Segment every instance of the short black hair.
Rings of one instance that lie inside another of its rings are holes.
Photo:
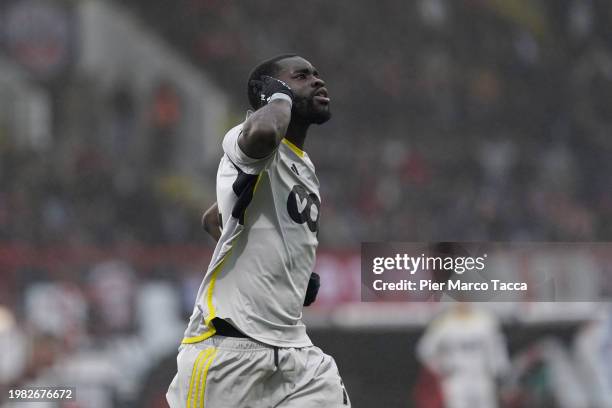
[[[252,108],[256,110],[261,107],[261,102],[260,97],[255,87],[250,86],[251,80],[259,80],[261,76],[265,75],[275,77],[278,73],[280,69],[278,62],[288,58],[297,57],[297,54],[287,53],[285,54],[281,54],[266,60],[258,64],[250,73],[247,84],[247,93],[249,102]]]

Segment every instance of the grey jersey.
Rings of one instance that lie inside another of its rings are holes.
[[[281,347],[304,347],[312,344],[301,321],[303,304],[307,285],[315,263],[320,205],[319,184],[314,167],[307,154],[285,139],[271,155],[263,159],[253,159],[244,154],[238,145],[238,138],[244,125],[240,124],[226,134],[223,141],[224,154],[220,162],[217,175],[217,201],[223,227],[223,231],[199,291],[194,310],[183,343],[199,342],[213,335],[215,330],[210,321],[216,317],[223,318],[249,337],[266,344]]]

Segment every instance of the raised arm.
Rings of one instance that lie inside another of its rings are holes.
[[[249,116],[244,125],[242,133],[238,139],[238,145],[247,156],[256,159],[263,158],[271,154],[277,147],[285,135],[291,119],[291,111],[293,100],[293,93],[287,84],[277,79],[267,76],[263,76],[259,81],[251,81],[250,85],[257,88],[257,93],[261,95],[262,101],[265,105]]]

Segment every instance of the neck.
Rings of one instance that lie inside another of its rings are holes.
[[[286,138],[299,148],[303,150],[304,146],[305,140],[309,126],[307,123],[301,122],[295,120],[291,120],[287,129]]]

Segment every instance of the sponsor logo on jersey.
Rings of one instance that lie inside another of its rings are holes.
[[[289,195],[287,202],[287,210],[292,220],[299,224],[307,223],[309,229],[313,232],[317,232],[320,210],[320,201],[317,195],[313,193],[309,193],[303,185],[295,185]]]

